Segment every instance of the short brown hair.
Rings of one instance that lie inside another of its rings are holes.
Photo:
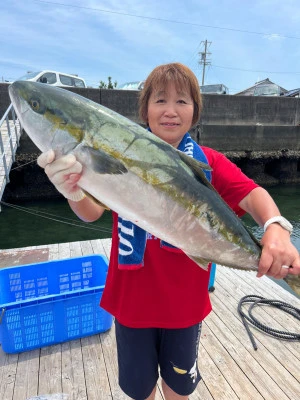
[[[192,126],[198,122],[202,109],[202,97],[201,95],[198,81],[194,73],[186,66],[180,63],[170,63],[168,64],[160,65],[153,70],[145,81],[144,87],[140,94],[139,101],[139,116],[142,121],[148,124],[148,102],[154,88],[160,88],[164,89],[170,81],[174,82],[178,89],[187,89],[189,90],[194,103],[194,113],[192,121]]]

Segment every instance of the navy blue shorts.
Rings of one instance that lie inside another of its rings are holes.
[[[129,328],[119,323],[115,319],[119,372],[119,384],[121,388],[127,395],[136,400],[143,400],[149,397],[157,382],[159,375],[159,370],[162,378],[171,389],[176,393],[183,396],[187,396],[193,392],[201,378],[197,365],[198,349],[201,332],[201,323],[195,325],[191,327],[179,329],[141,328]]]

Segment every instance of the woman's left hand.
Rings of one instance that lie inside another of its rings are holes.
[[[279,224],[273,223],[267,229],[262,238],[261,242],[263,246],[261,258],[260,259],[257,277],[265,275],[271,276],[277,279],[283,279],[287,274],[300,275],[300,256],[298,251],[290,240],[290,235],[288,231],[282,228]]]

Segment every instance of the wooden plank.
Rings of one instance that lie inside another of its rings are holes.
[[[49,260],[54,260],[59,259],[59,248],[58,244],[51,244],[53,245],[49,245]]]
[[[0,352],[0,400],[12,400],[15,386],[15,378],[17,370],[18,354],[7,354],[3,352],[1,347]]]
[[[286,394],[283,381],[289,375],[282,365],[264,348],[261,349],[259,355],[253,350],[252,352],[248,351],[234,334],[226,327],[224,323],[217,318],[215,313],[212,313],[211,318],[207,320],[210,328],[218,338],[228,353],[230,357],[251,382],[251,386],[253,385],[264,398],[277,399],[283,399],[287,400],[289,398]],[[232,375],[231,373],[232,385],[240,384],[240,377],[233,373]],[[239,395],[239,393],[234,385],[236,393]]]
[[[57,393],[62,393],[62,353],[61,344],[50,346],[44,347],[41,349],[40,358],[39,383],[38,395]]]
[[[74,242],[70,243],[70,257],[80,257],[84,254],[82,254],[82,250],[80,242]]]
[[[81,243],[82,254],[84,255],[89,255],[93,254],[93,249],[91,244],[90,241],[84,241],[82,242]]]
[[[264,295],[264,297],[273,297],[275,296],[282,301],[297,303],[299,308],[300,304],[300,299],[298,299],[292,294],[270,279],[266,275],[260,278],[256,278],[256,274],[252,272],[246,272],[239,270],[231,270],[239,280],[242,284],[244,282],[249,284],[253,290],[260,290]],[[221,267],[225,271],[229,268]]]
[[[162,392],[161,385],[157,384],[156,387],[156,389],[155,400],[164,400],[164,398]]]
[[[225,400],[237,400],[238,398],[233,389],[229,384],[220,371],[207,352],[205,348],[202,344],[202,339],[200,339],[200,342],[198,358],[198,365],[200,373],[202,377],[202,381],[198,385],[195,392],[190,396],[191,400],[201,399],[202,400],[220,399]],[[206,336],[207,328],[203,323],[201,336]]]
[[[76,340],[73,340],[62,344],[62,383],[63,393],[68,395],[68,400],[87,400],[87,392],[85,380],[85,372],[83,366],[82,352],[81,347],[81,343],[80,339]]]
[[[99,239],[95,239],[97,240],[90,240],[93,251],[94,254],[98,254],[105,255],[105,251],[101,240]]]
[[[59,243],[58,246],[58,255],[59,259],[64,259],[69,258],[71,257],[70,244],[68,243]]]
[[[103,352],[105,360],[107,373],[110,384],[113,399],[114,398],[121,400],[129,398],[123,393],[118,384],[118,373],[117,354],[115,338],[115,326],[113,322],[111,330],[110,329],[109,333],[105,333],[100,336]]]
[[[113,399],[112,395],[108,376],[106,368],[106,361],[105,361],[102,349],[101,340],[99,335],[95,335],[87,337],[81,339],[83,362],[83,366],[85,374],[85,380],[88,400],[104,400]],[[100,335],[109,335],[109,332]]]
[[[24,352],[19,354],[19,356],[15,382],[15,387],[13,397],[14,400],[23,400],[37,395],[38,387],[39,363],[40,349],[35,349],[35,350]]]
[[[299,360],[292,354],[286,351],[281,342],[262,333],[258,337],[258,342],[259,348],[257,352],[252,348],[243,325],[238,318],[235,317],[228,302],[224,305],[223,300],[216,297],[214,299],[214,307],[218,310],[211,314],[209,320],[219,327],[222,332],[222,335],[227,337],[227,341],[223,342],[220,332],[216,330],[216,334],[231,356],[239,365],[242,370],[246,373],[248,377],[264,396],[268,395],[263,391],[267,388],[277,391],[278,398],[284,398],[277,389],[277,385],[283,393],[291,398],[296,398],[299,391]],[[248,361],[248,354],[262,366],[264,372],[260,372],[260,368],[256,367],[253,374],[247,372],[247,364],[251,365],[255,365],[255,361]],[[263,377],[266,371],[267,376]],[[226,330],[222,324],[226,325]],[[275,397],[275,392],[271,394]],[[269,381],[271,377],[273,382]]]
[[[102,239],[102,242],[105,253],[109,261],[110,258],[111,244],[111,239]]]
[[[208,316],[205,321],[208,328],[205,335],[203,335],[201,340],[202,344],[209,355],[231,387],[232,387],[239,399],[263,399],[263,398],[257,389],[252,385],[247,376],[248,373],[253,373],[251,367],[245,363],[244,367],[247,368],[245,372],[239,366],[233,358],[231,353],[227,350],[231,348],[231,343],[228,343],[226,337],[218,326],[215,326],[211,320],[210,322]],[[247,360],[252,364],[252,359],[247,356]],[[256,366],[260,367],[256,362]],[[222,325],[222,328],[227,328]]]
[[[230,297],[226,302],[226,308],[224,305],[224,295],[222,287],[216,283],[216,289],[212,298],[215,309],[219,319],[224,321],[227,327],[231,328],[233,332],[242,343],[251,351],[253,356],[274,379],[283,391],[292,398],[296,397],[299,390],[300,375],[299,366],[299,351],[295,348],[299,347],[299,343],[293,342],[281,341],[255,329],[250,328],[254,334],[259,348],[257,352],[252,349],[252,346],[244,328],[237,316],[235,300]],[[275,321],[271,318],[274,314],[271,309],[268,314],[264,311],[264,317],[260,320],[268,325],[273,326]],[[234,293],[234,288],[229,287],[230,282],[227,282],[228,286],[225,292]],[[230,317],[230,313],[235,316],[234,320]],[[223,285],[225,281],[223,277],[222,281]],[[298,333],[299,329],[300,324],[298,324]],[[288,328],[286,324],[285,329]]]

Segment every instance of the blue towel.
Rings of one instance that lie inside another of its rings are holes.
[[[130,270],[135,270],[143,267],[143,261],[147,238],[147,232],[130,221],[119,216],[118,219],[119,250],[118,259],[118,265],[119,269]],[[191,137],[189,133],[186,133],[183,138],[178,147],[178,150],[183,152],[201,162],[208,164],[206,156],[200,147]],[[161,247],[162,247],[169,251],[181,252],[181,250],[161,240]],[[208,180],[211,181],[211,172],[205,169],[205,173]]]

